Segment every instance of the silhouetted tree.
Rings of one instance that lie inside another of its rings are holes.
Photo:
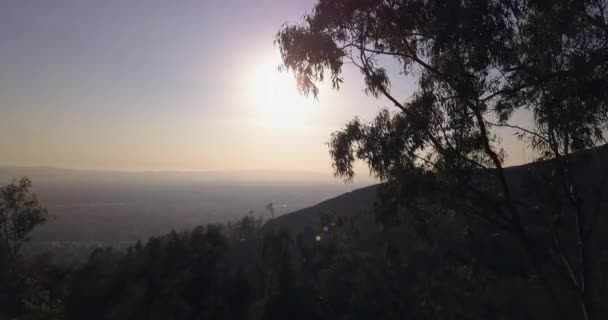
[[[21,263],[20,249],[23,243],[29,240],[29,234],[36,226],[46,221],[47,213],[45,209],[40,206],[35,195],[30,191],[31,181],[25,177],[0,188],[0,317],[13,314],[22,308],[22,300],[28,289],[28,280],[31,280]]]
[[[276,36],[285,68],[295,73],[299,90],[305,94],[318,95],[317,83],[328,78],[336,89],[341,86],[343,64],[352,64],[362,72],[367,94],[388,99],[395,107],[394,111],[384,110],[370,123],[354,120],[332,135],[330,149],[336,176],[353,179],[355,159],[365,160],[374,175],[386,182],[385,203],[395,212],[405,205],[420,213],[419,221],[437,211],[466,215],[468,221],[477,219],[496,232],[506,235],[504,241],[518,246],[528,261],[529,270],[543,287],[559,309],[564,301],[577,300],[584,319],[592,319],[597,301],[593,267],[597,267],[593,252],[606,247],[593,238],[605,197],[606,172],[586,172],[584,166],[574,166],[572,153],[606,143],[605,134],[608,124],[608,2],[602,1],[481,0],[477,1],[365,0],[319,0],[301,24],[285,25]],[[542,159],[548,160],[547,169],[534,176],[512,170],[509,174],[502,165],[506,154],[501,148],[498,130],[510,129]],[[417,77],[417,88],[409,98],[401,97],[391,91],[390,71]],[[528,116],[530,124],[517,123],[512,116],[517,113]],[[581,183],[590,182],[584,191]]]
[[[9,261],[13,261],[19,256],[19,250],[24,242],[29,240],[29,234],[36,226],[45,222],[47,218],[47,213],[45,209],[40,206],[36,197],[30,190],[32,184],[30,180],[25,177],[17,181],[15,180],[10,184],[0,188],[0,253],[6,256]]]

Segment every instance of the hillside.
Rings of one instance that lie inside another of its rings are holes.
[[[268,222],[265,227],[283,227],[288,229],[294,233],[302,232],[311,227],[315,227],[321,219],[322,215],[330,215],[346,217],[368,213],[372,210],[377,198],[377,192],[380,185],[377,184],[352,191],[324,201],[316,205],[282,215]]]
[[[327,214],[338,216],[349,217],[364,215],[371,212],[378,199],[377,194],[380,184],[357,189],[322,202],[316,205],[285,214],[271,221],[266,225],[286,228],[296,233],[301,232],[309,228],[316,228],[322,215]],[[608,196],[608,188],[600,189],[601,182],[608,176],[608,144],[600,147],[575,154],[571,158],[573,170],[575,171],[577,184],[584,198],[596,200],[598,191],[603,191],[602,202],[605,206]],[[506,174],[515,197],[522,200],[528,196],[525,189],[526,179],[532,177],[541,178],[552,173],[549,161],[538,161],[529,164],[514,166],[506,168]],[[594,201],[589,201],[584,205],[595,205]],[[605,220],[606,217],[599,217]]]

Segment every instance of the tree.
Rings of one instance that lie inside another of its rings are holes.
[[[509,236],[526,256],[530,270],[559,308],[564,298],[576,300],[583,319],[594,318],[593,266],[597,267],[593,252],[602,246],[593,232],[603,209],[607,171],[589,174],[579,160],[581,151],[606,143],[605,135],[608,123],[608,38],[607,1],[477,0],[470,1],[408,0],[319,0],[301,24],[285,25],[275,37],[283,58],[283,68],[294,72],[299,90],[304,94],[318,95],[317,83],[329,77],[334,89],[340,89],[344,64],[351,64],[360,70],[365,81],[365,93],[387,99],[396,109],[381,111],[374,121],[367,123],[355,119],[333,135],[329,145],[336,176],[351,180],[354,175],[353,163],[358,159],[366,161],[372,174],[386,182],[387,204],[394,209],[405,206],[414,207],[419,211],[443,210],[476,219]],[[536,154],[539,160],[547,160],[542,175],[531,177],[504,168],[505,153],[501,146],[499,131],[509,129]],[[408,98],[397,96],[390,88],[391,82],[385,64],[392,61],[398,64],[402,75],[417,77],[417,90]],[[516,123],[514,113],[522,113],[530,119],[530,124]],[[524,192],[524,183],[536,185],[532,194]]]
[[[5,255],[9,263],[13,263],[18,256],[20,248],[24,242],[29,240],[29,234],[35,227],[45,222],[47,218],[47,211],[39,205],[37,198],[30,190],[32,184],[30,180],[26,178],[21,178],[20,180],[16,180],[0,189],[0,254]]]
[[[9,184],[0,188],[0,311],[0,317],[19,313],[22,308],[22,300],[30,289],[31,278],[21,263],[19,252],[21,245],[28,240],[28,236],[34,227],[46,221],[46,210],[39,205],[35,195],[30,192],[31,182],[27,178],[23,178],[18,181],[14,180]]]

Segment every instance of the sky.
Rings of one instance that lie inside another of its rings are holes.
[[[273,45],[274,35],[285,22],[297,22],[313,7],[314,1],[296,0],[210,0],[206,1],[70,0],[38,1],[0,1],[0,165],[45,166],[80,169],[141,171],[145,170],[212,171],[254,170],[332,172],[327,143],[331,133],[356,116],[370,120],[381,108],[391,106],[386,101],[370,98],[363,93],[364,84],[358,71],[346,67],[344,86],[337,92],[322,84],[319,100],[298,96],[293,77],[275,70],[280,61],[277,47]],[[393,91],[405,97],[413,90],[413,79],[393,81]]]

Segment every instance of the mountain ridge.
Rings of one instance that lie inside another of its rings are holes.
[[[286,228],[295,233],[309,229],[320,222],[320,217],[324,214],[334,214],[338,216],[352,216],[370,213],[378,199],[377,191],[383,183],[379,183],[351,191],[323,201],[315,205],[284,214],[269,222],[268,226]],[[588,188],[593,188],[594,183],[598,183],[603,177],[608,176],[608,144],[598,147],[581,151],[570,155],[570,159],[577,170],[578,177],[577,183],[588,186],[583,192],[589,192]],[[551,160],[540,160],[525,164],[506,167],[505,172],[511,185],[516,185],[513,192],[518,196],[523,196],[523,190],[520,186],[524,178],[532,172],[541,173],[548,168]],[[594,174],[601,170],[605,170],[600,174]],[[580,160],[589,160],[586,163]]]

